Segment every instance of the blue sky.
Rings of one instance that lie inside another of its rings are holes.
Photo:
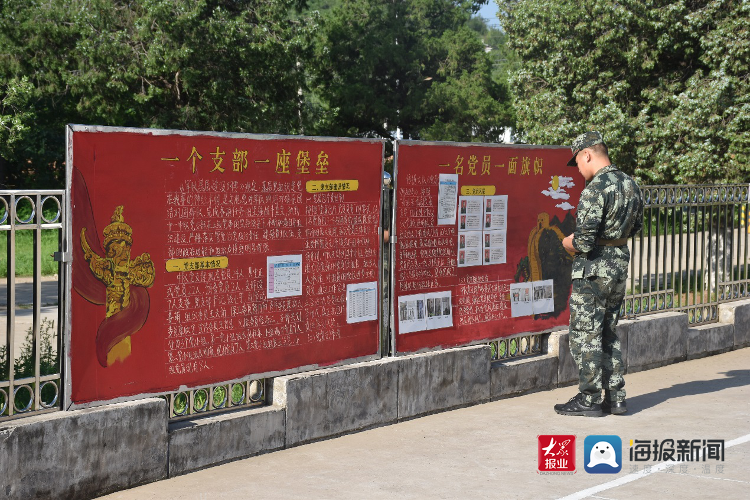
[[[488,24],[497,27],[499,23],[497,19],[497,13],[498,9],[497,5],[494,0],[489,0],[487,4],[482,7],[479,12],[478,15],[488,20]]]

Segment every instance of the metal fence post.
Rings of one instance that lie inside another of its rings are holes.
[[[391,348],[390,343],[390,311],[391,302],[390,298],[391,256],[391,246],[390,242],[391,232],[391,197],[392,193],[391,182],[391,176],[388,172],[384,172],[383,181],[381,188],[382,204],[382,219],[383,236],[381,242],[382,267],[381,286],[382,296],[381,319],[381,356],[388,356]]]

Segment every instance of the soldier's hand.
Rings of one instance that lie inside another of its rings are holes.
[[[577,253],[577,251],[573,245],[573,239],[574,235],[570,234],[569,236],[565,237],[562,241],[563,246],[569,253],[574,254],[572,253]]]

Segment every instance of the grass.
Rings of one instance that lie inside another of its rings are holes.
[[[33,258],[34,254],[33,239],[34,230],[16,230],[15,258],[16,260],[15,277],[33,276]],[[59,241],[58,239],[59,229],[48,229],[41,232],[41,274],[46,276],[57,274],[59,269],[58,263],[53,260],[53,253],[59,251]],[[7,278],[8,274],[8,265],[7,256],[8,243],[7,234],[1,234],[0,239],[5,239],[4,246],[0,240],[0,247],[3,247],[3,251],[0,251],[0,277]]]
[[[35,230],[31,229],[17,229],[15,233],[16,244],[15,249],[15,277],[25,277],[33,275],[33,261],[34,251],[33,242]],[[59,229],[43,229],[41,233],[41,274],[45,276],[53,275],[58,273],[58,263],[53,260],[53,253],[59,251]],[[0,231],[0,277],[8,278],[8,239],[9,231]],[[29,219],[31,215],[31,207],[25,199],[17,205],[18,213],[18,219],[23,220]],[[45,203],[44,215],[47,220],[56,220],[56,209],[51,209]],[[0,203],[0,220],[4,219],[6,215],[5,207]]]

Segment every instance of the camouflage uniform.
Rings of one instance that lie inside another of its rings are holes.
[[[625,395],[620,341],[616,333],[620,307],[624,297],[630,254],[627,245],[615,246],[604,246],[602,240],[615,240],[632,236],[640,230],[642,223],[642,196],[638,187],[630,177],[617,169],[613,164],[599,170],[582,193],[577,210],[577,223],[572,245],[579,251],[574,260],[572,271],[573,284],[570,302],[571,315],[569,333],[571,353],[579,369],[579,391],[587,404],[600,403],[602,388],[609,391],[611,401],[624,401]]]

